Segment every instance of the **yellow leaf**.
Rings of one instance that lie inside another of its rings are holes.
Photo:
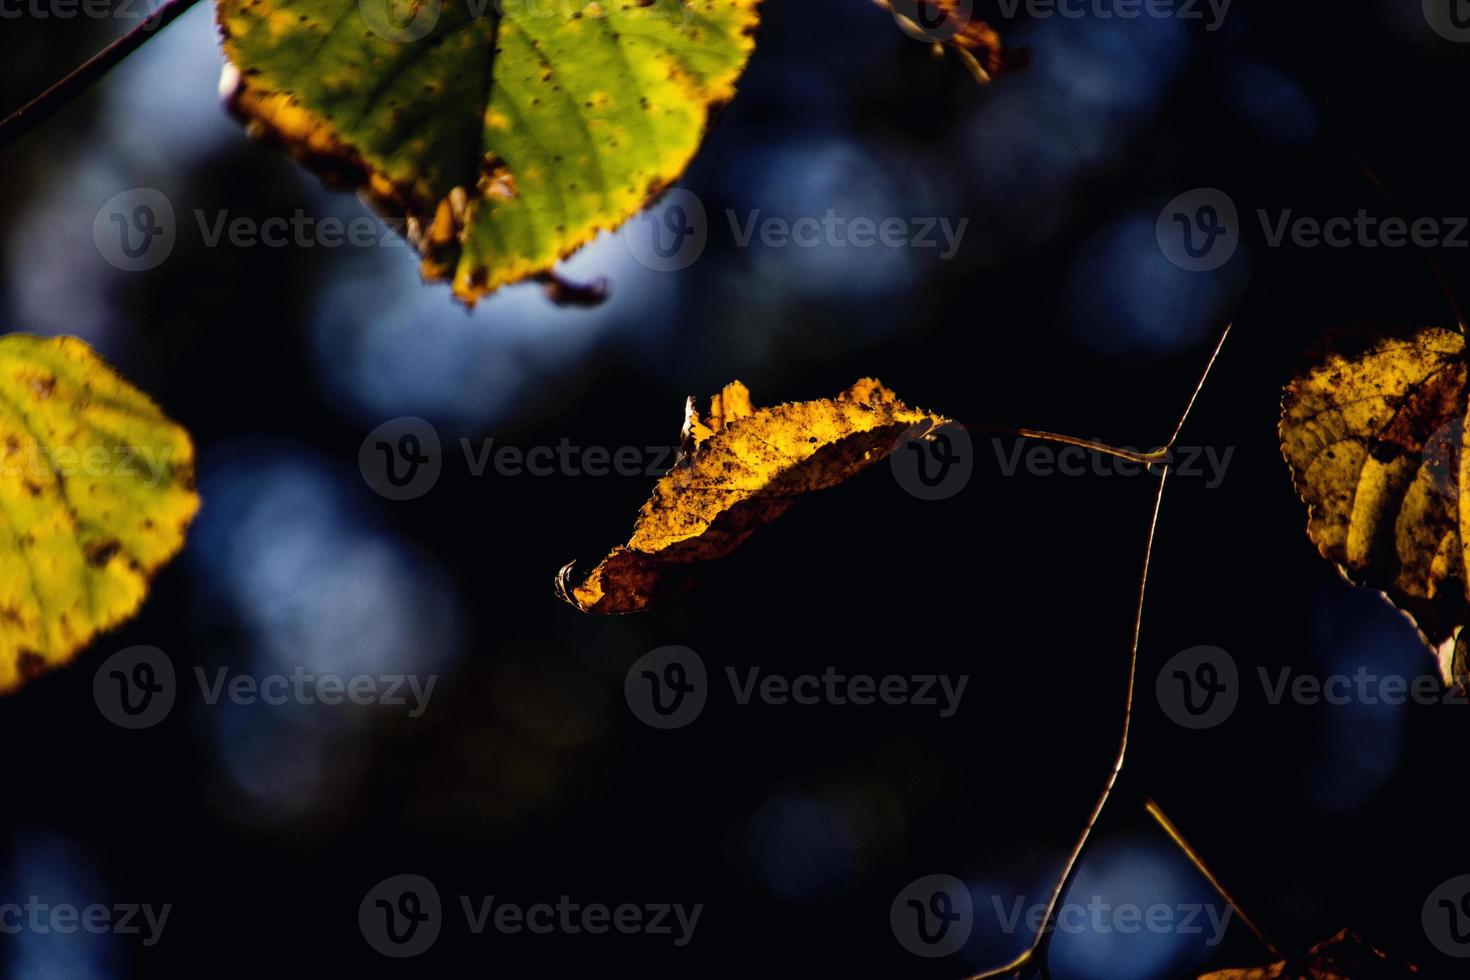
[[[145,597],[153,573],[179,550],[199,501],[194,489],[192,444],[186,431],[165,417],[146,395],[123,379],[80,340],[11,334],[0,337],[0,694],[15,689],[32,676],[64,662],[95,636],[133,615]]]
[[[1429,646],[1436,651],[1446,684],[1465,679],[1464,659],[1454,651],[1460,630],[1470,619],[1466,549],[1470,496],[1464,489],[1470,455],[1463,453],[1467,404],[1464,340],[1458,332],[1432,327],[1413,330],[1398,327],[1368,326],[1331,333],[1313,355],[1311,367],[1286,387],[1279,434],[1299,494],[1309,507],[1308,534],[1323,556],[1336,563],[1351,581],[1379,589],[1414,621]]]
[[[571,587],[572,564],[563,568],[557,580],[560,597],[586,612],[623,613],[638,611],[684,584],[684,573],[691,564],[721,558],[733,552],[754,530],[784,514],[801,495],[838,484],[907,443],[947,423],[943,417],[904,405],[895,394],[873,379],[863,379],[834,398],[753,409],[747,387],[735,381],[712,399],[709,414],[701,419],[691,399],[686,410],[683,451],[673,469],[661,478],[641,510],[628,545],[615,548],[580,586]]]

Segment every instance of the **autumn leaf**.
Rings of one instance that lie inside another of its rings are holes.
[[[998,32],[986,22],[975,18],[970,0],[875,0],[878,5],[889,9],[905,32],[918,39],[931,41],[937,55],[947,50],[953,52],[968,69],[977,82],[988,83],[997,75],[1025,68],[1030,57],[1025,50],[1016,51],[1004,49]]]
[[[404,221],[407,235],[420,252],[426,279],[451,281],[454,294],[469,304],[500,286],[545,273],[560,259],[639,211],[684,171],[702,139],[712,113],[730,99],[753,46],[758,0],[564,0],[218,0],[230,104],[256,134],[274,138],[327,178],[356,188],[381,211]]]
[[[1418,975],[1418,970],[1412,963],[1384,952],[1366,943],[1354,931],[1345,929],[1310,949],[1306,955],[1260,967],[1221,970],[1202,975],[1198,980],[1397,980]]]
[[[157,569],[179,550],[199,501],[194,489],[192,443],[186,431],[165,417],[146,395],[123,379],[80,340],[11,334],[0,337],[0,520],[0,694],[15,689],[34,675],[64,662],[100,632],[135,614]]]
[[[571,586],[572,564],[563,567],[557,581],[559,596],[586,612],[623,613],[638,611],[685,585],[690,567],[729,555],[757,528],[780,517],[804,494],[839,484],[911,440],[920,438],[948,421],[937,415],[907,406],[879,382],[865,378],[833,399],[791,403],[763,409],[753,409],[747,388],[737,380],[711,399],[709,414],[701,418],[691,397],[686,405],[683,450],[673,469],[660,479],[639,514],[629,544],[615,548],[579,586]]]
[[[1464,656],[1456,651],[1459,631],[1470,619],[1466,547],[1470,544],[1470,494],[1466,490],[1470,454],[1463,453],[1467,401],[1464,338],[1456,332],[1431,326],[1415,330],[1377,324],[1332,332],[1311,355],[1311,366],[1285,388],[1279,435],[1298,493],[1308,506],[1308,537],[1352,581],[1378,589],[1413,620],[1428,645],[1436,652],[1446,684],[1466,680]]]

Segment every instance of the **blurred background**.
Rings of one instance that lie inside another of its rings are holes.
[[[983,88],[864,0],[769,0],[751,68],[681,185],[703,205],[708,241],[695,262],[670,271],[639,259],[643,221],[601,238],[564,266],[569,279],[609,278],[610,299],[595,309],[556,308],[532,285],[508,288],[469,312],[420,279],[408,247],[211,247],[195,216],[361,218],[365,208],[246,136],[220,108],[214,11],[203,3],[0,159],[0,327],[84,337],[195,434],[203,506],[185,552],[160,575],[140,616],[0,706],[0,740],[11,747],[0,825],[0,901],[172,904],[162,938],[29,932],[0,936],[0,976],[70,980],[340,969],[371,975],[554,975],[614,967],[653,976],[846,974],[957,978],[1015,955],[1030,939],[1000,914],[1043,903],[1114,756],[1151,479],[1005,472],[1016,441],[976,435],[971,480],[946,500],[918,500],[883,465],[800,505],[672,604],[634,618],[589,618],[556,599],[551,580],[568,559],[593,562],[626,536],[653,477],[476,473],[461,446],[655,447],[676,443],[685,398],[742,378],[759,404],[828,396],[871,374],[909,400],[970,423],[1032,426],[1148,449],[1166,439],[1224,323],[1238,324],[1180,441],[1231,455],[1223,480],[1173,478],[1163,506],[1144,621],[1133,753],[1073,889],[1073,899],[1174,907],[1221,902],[1142,811],[1154,796],[1276,944],[1297,952],[1347,926],[1438,973],[1449,969],[1419,920],[1425,895],[1469,866],[1455,855],[1455,739],[1467,707],[1273,705],[1249,683],[1228,722],[1199,732],[1172,723],[1152,693],[1165,660],[1200,643],[1227,649],[1242,671],[1433,673],[1409,626],[1373,594],[1346,587],[1308,542],[1275,435],[1280,390],[1312,336],[1330,323],[1377,318],[1452,326],[1448,304],[1413,248],[1272,248],[1253,215],[1394,213],[1351,160],[1364,160],[1412,217],[1470,215],[1448,110],[1470,70],[1470,48],[1435,33],[1411,0],[1300,7],[1236,1],[1221,18],[1012,17],[976,7],[1032,65]],[[624,674],[643,653],[672,643],[696,649],[715,678],[736,670],[970,675],[961,708],[737,705],[719,683],[699,720],[674,732],[644,726],[624,703]],[[1171,978],[1270,958],[1238,923],[1223,936],[1082,928],[1056,936],[1054,978]],[[704,904],[692,943],[651,936],[470,935],[458,895],[519,901]],[[429,707],[205,704],[191,678],[229,672],[436,676]],[[15,107],[136,21],[114,18],[7,17],[0,29],[0,110]],[[731,220],[822,215],[968,220],[957,249],[741,246]],[[403,962],[378,956],[358,931],[358,904],[380,880],[408,872],[434,881],[449,919],[431,951]],[[166,651],[184,684],[162,724],[125,732],[97,711],[91,678],[108,654],[143,643]],[[890,905],[907,883],[932,873],[959,877],[975,896],[974,932],[947,958],[914,957],[890,929]],[[401,415],[426,419],[444,446],[442,473],[427,494],[399,502],[376,494],[357,464],[367,433]],[[1165,205],[1202,187],[1224,192],[1241,216],[1235,253],[1203,272],[1171,263],[1155,231]],[[93,238],[107,203],[141,187],[164,194],[177,218],[172,252],[151,270],[121,270]],[[1461,302],[1470,297],[1466,249],[1435,252]]]

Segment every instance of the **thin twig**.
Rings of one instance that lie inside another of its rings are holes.
[[[1039,970],[1045,961],[1050,941],[1054,933],[1061,903],[1076,874],[1083,853],[1110,797],[1125,762],[1130,732],[1138,661],[1137,653],[1149,567],[1163,492],[1168,473],[1167,467],[1161,474],[1157,485],[1148,529],[1130,650],[1123,722],[1117,754],[1103,789],[1065,862],[1062,873],[1050,894],[1043,923],[1029,948],[1010,963],[972,976],[969,980],[1008,976],[1034,964]]]
[[[1171,451],[1202,390],[1229,335],[1232,324],[1226,324],[1167,442],[1158,450],[1143,452],[1049,431],[1021,427],[969,424],[963,426],[968,430],[1033,438],[1082,448],[1149,466],[1169,463]]]
[[[1166,445],[1166,449],[1171,449],[1177,441],[1185,423],[1192,413],[1197,400],[1230,333],[1233,323],[1227,323],[1223,329],[1219,338],[1174,428]]]
[[[1166,479],[1169,471],[1167,459],[1213,368],[1231,328],[1227,323],[1176,425],[1168,443],[1158,452],[1164,458],[1138,460],[1164,463],[1156,488],[1146,540],[1129,652],[1122,725],[1117,754],[1104,786],[1077,840],[1069,853],[1060,876],[1049,897],[1043,922],[1028,949],[1006,964],[971,976],[966,980],[980,980],[1016,975],[1029,968],[1035,968],[1045,976],[1047,955],[1051,939],[1054,934],[1060,906],[1079,868],[1082,855],[1114,789],[1126,759],[1131,727],[1138,663],[1138,651],[1149,570]],[[1101,451],[1108,451],[1125,458],[1135,458],[1123,451],[1104,446],[1096,446]],[[1095,445],[1063,436],[1055,439],[1071,445]],[[1051,433],[1036,433],[1040,438],[1054,438]],[[1014,430],[1019,434],[1030,430]]]
[[[40,94],[0,121],[0,150],[4,149],[21,136],[52,115],[75,95],[99,78],[193,6],[199,0],[170,0],[139,24]]]
[[[1141,452],[1068,435],[1030,428],[993,425],[964,424],[966,430],[1031,438],[1078,447],[1146,465],[1162,464],[1168,461],[1168,448],[1147,452]]]
[[[1231,896],[1174,824],[1169,819],[1153,799],[1145,801],[1145,808],[1216,892],[1233,910],[1236,916],[1276,959],[1285,959],[1284,955],[1243,910],[1237,901]]]
[[[1433,254],[1428,248],[1416,241],[1415,245],[1418,252],[1424,259],[1442,294],[1448,303],[1460,332],[1464,334],[1466,330],[1465,318],[1441,269]],[[1413,224],[1395,198],[1372,169],[1357,154],[1349,153],[1349,159],[1360,173],[1378,192],[1406,225]]]

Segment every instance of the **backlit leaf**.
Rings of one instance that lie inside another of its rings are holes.
[[[428,279],[451,281],[455,295],[469,303],[502,285],[545,273],[561,258],[635,214],[683,172],[701,141],[712,112],[730,99],[753,45],[756,0],[218,0],[231,104],[257,134],[272,136],[325,176],[358,188],[380,211],[405,221],[405,231],[423,256],[422,271]]]
[[[1466,548],[1470,541],[1470,494],[1466,490],[1470,454],[1463,453],[1467,404],[1464,340],[1458,332],[1432,327],[1413,330],[1379,325],[1333,332],[1312,355],[1312,366],[1286,386],[1279,437],[1298,492],[1308,506],[1308,534],[1323,556],[1336,563],[1352,581],[1377,588],[1410,617],[1437,655],[1447,684],[1465,678],[1463,657],[1456,654],[1456,637],[1470,618]]]
[[[683,452],[673,469],[659,480],[650,499],[642,506],[629,544],[615,548],[579,586],[571,585],[572,564],[562,569],[557,582],[561,597],[586,612],[623,613],[638,611],[686,584],[689,566],[730,555],[756,528],[783,515],[802,495],[839,484],[903,445],[947,423],[943,417],[904,405],[895,394],[873,379],[863,379],[835,398],[753,409],[747,387],[735,381],[711,399],[709,415],[700,417],[691,398],[686,408]]]
[[[147,396],[123,379],[80,340],[11,334],[0,337],[0,574],[0,692],[12,690],[37,673],[64,662],[100,632],[135,614],[157,569],[178,551],[199,502],[194,489],[192,443],[186,431],[165,417]]]

